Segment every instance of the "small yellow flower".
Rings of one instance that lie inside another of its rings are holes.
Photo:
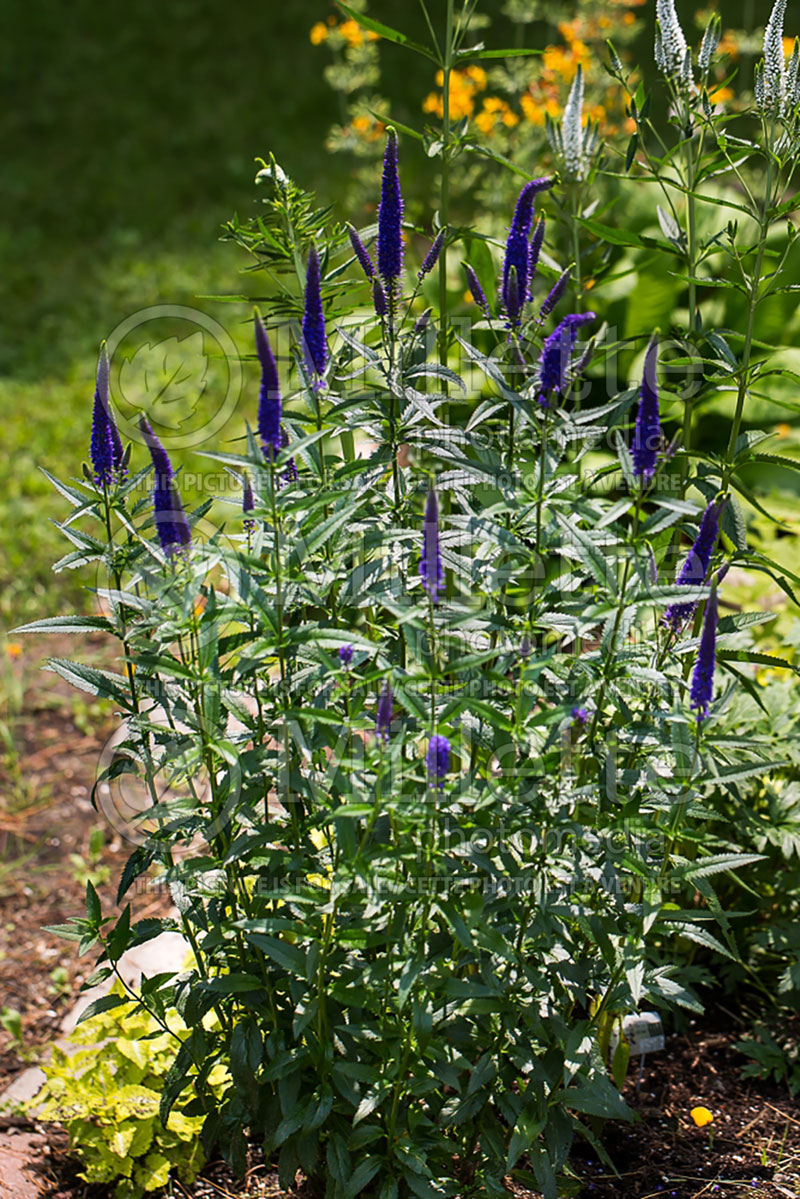
[[[318,45],[328,38],[328,27],[322,22],[317,22],[312,27],[310,31],[310,40],[313,45]]]
[[[733,98],[735,94],[731,87],[717,86],[709,89],[709,98],[713,104],[718,104],[723,103]]]
[[[690,1110],[690,1115],[696,1126],[700,1128],[704,1127],[713,1123],[714,1119],[713,1113],[707,1108],[703,1106],[697,1106]]]
[[[6,646],[6,652],[9,657],[14,658],[18,658],[22,653],[23,648],[20,643],[12,642],[8,642]]]
[[[792,427],[786,423],[780,423],[775,427],[775,432],[779,437],[784,438],[789,437],[792,431]]]

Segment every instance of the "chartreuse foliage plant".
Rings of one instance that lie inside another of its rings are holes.
[[[237,482],[187,513],[167,447],[146,417],[123,446],[100,357],[89,466],[80,482],[55,482],[69,507],[67,565],[98,570],[103,616],[61,616],[29,629],[113,633],[122,647],[118,670],[58,659],[49,668],[93,694],[110,699],[127,721],[117,758],[98,782],[139,775],[152,797],[123,875],[119,903],[146,871],[170,886],[178,916],[132,924],[130,905],[115,920],[88,885],[86,913],[65,930],[85,951],[99,950],[100,979],[116,975],[125,950],[165,929],[181,929],[194,955],[189,968],[110,998],[108,1012],[132,999],[166,1036],[175,1009],[186,1027],[163,1082],[159,1118],[198,1119],[203,1153],[219,1150],[241,1171],[250,1138],[261,1143],[285,1187],[303,1170],[313,1191],[333,1198],[502,1194],[509,1174],[554,1199],[575,1136],[595,1140],[598,1120],[630,1115],[619,1091],[628,1065],[624,1039],[608,1063],[612,1028],[627,1013],[644,1006],[701,1010],[701,986],[734,967],[748,988],[770,990],[739,947],[737,874],[783,866],[787,842],[761,839],[737,815],[774,777],[790,781],[795,763],[763,716],[772,692],[757,671],[794,672],[791,659],[756,647],[763,611],[732,611],[725,603],[730,567],[764,573],[791,596],[798,579],[747,542],[748,469],[782,462],[745,424],[750,401],[783,370],[755,333],[761,303],[781,288],[794,235],[786,220],[797,156],[797,56],[785,63],[773,13],[753,111],[734,115],[711,103],[706,86],[719,45],[713,20],[698,53],[688,45],[671,1],[658,4],[656,58],[666,87],[626,97],[637,130],[625,166],[649,179],[657,236],[631,235],[612,209],[575,225],[604,240],[609,260],[634,237],[683,289],[673,322],[632,331],[626,344],[642,354],[632,386],[604,386],[620,345],[579,287],[579,259],[558,257],[544,211],[563,200],[563,181],[522,164],[516,201],[501,246],[484,237],[480,269],[469,261],[470,328],[447,307],[461,244],[482,239],[475,229],[449,227],[445,168],[436,222],[408,238],[402,172],[415,140],[389,126],[370,229],[336,223],[271,160],[262,170],[258,218],[232,230],[271,284],[254,318],[253,353],[262,379],[249,395],[249,420],[238,442],[206,451]],[[448,71],[486,53],[470,47],[474,0],[444,2],[430,17],[430,45],[355,12],[354,20]],[[556,138],[584,190],[599,180],[595,134],[584,137],[578,88]],[[729,432],[710,454],[693,447],[701,406],[733,396]],[[729,288],[742,301],[742,324],[722,329],[712,320],[714,291]],[[445,110],[440,148],[444,168],[460,137]],[[213,500],[228,500],[227,520],[207,532]],[[719,178],[736,179],[739,199],[719,201]],[[672,142],[664,141],[649,115],[660,104]]]
[[[91,1184],[114,1184],[113,1194],[119,1199],[132,1199],[165,1187],[172,1172],[183,1182],[189,1185],[206,1160],[199,1138],[203,1118],[183,1114],[184,1102],[175,1105],[164,1127],[159,1117],[160,1096],[177,1048],[189,1031],[175,1011],[168,1016],[169,1031],[164,1031],[142,1006],[126,998],[118,983],[112,990],[113,1009],[109,1000],[101,1000],[86,1020],[71,1034],[68,1051],[53,1047],[51,1060],[44,1067],[46,1082],[32,1103],[39,1119],[58,1122],[66,1128],[83,1161],[82,1177]],[[223,1093],[226,1069],[218,1065],[209,1077],[209,1087]]]

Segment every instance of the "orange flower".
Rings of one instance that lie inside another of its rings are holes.
[[[475,106],[474,98],[477,92],[485,89],[487,80],[486,72],[480,67],[469,67],[463,70],[453,70],[450,75],[449,88],[449,110],[451,118],[458,119],[471,116]],[[423,102],[423,111],[442,118],[444,109],[442,95],[435,93],[430,93]],[[443,70],[438,70],[435,77],[436,84],[442,89],[444,81]]]
[[[543,105],[534,100],[529,92],[522,95],[520,102],[525,117],[534,125],[541,126],[545,125],[545,109]]]
[[[313,45],[318,45],[328,38],[328,27],[322,22],[317,22],[312,27],[310,31],[310,40]]]
[[[477,90],[481,91],[485,90],[487,83],[487,76],[486,72],[483,68],[472,65],[465,69],[464,74],[470,78],[474,83]]]
[[[360,48],[364,42],[364,34],[358,23],[353,19],[349,19],[340,25],[338,31],[345,39],[352,48]]]
[[[713,1113],[706,1107],[702,1106],[697,1106],[690,1110],[690,1115],[696,1126],[701,1128],[713,1123],[714,1119]]]
[[[6,646],[6,652],[9,658],[17,658],[22,655],[23,648],[21,644],[16,642],[8,642]]]
[[[734,30],[726,30],[721,39],[718,49],[719,55],[728,55],[733,61],[739,58],[739,47],[737,35]]]

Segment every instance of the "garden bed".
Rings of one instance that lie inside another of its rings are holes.
[[[591,1149],[576,1145],[570,1164],[582,1184],[578,1199],[641,1199],[663,1195],[675,1199],[726,1198],[747,1193],[776,1199],[800,1194],[800,1111],[785,1089],[741,1078],[742,1056],[732,1047],[740,1033],[730,1015],[724,1015],[725,1031],[719,1031],[710,1020],[699,1021],[683,1034],[669,1038],[667,1051],[648,1060],[637,1091],[638,1071],[633,1069],[625,1094],[640,1119],[635,1125],[607,1124],[602,1140],[621,1175],[616,1177]],[[176,1187],[174,1194],[199,1199],[278,1199],[286,1194],[257,1152],[251,1155],[247,1178],[240,1183],[219,1163],[211,1163],[191,1189]],[[48,1128],[48,1154],[43,1169],[50,1199],[106,1199],[103,1188],[86,1188],[79,1180],[62,1132]],[[714,1116],[712,1141],[707,1128],[696,1128],[689,1111],[697,1105],[707,1106]],[[538,1199],[535,1193],[509,1182],[509,1190],[520,1199]],[[307,1199],[300,1178],[296,1198]]]

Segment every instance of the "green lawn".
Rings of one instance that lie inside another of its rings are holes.
[[[245,310],[196,300],[197,295],[241,292],[243,257],[232,245],[218,242],[220,225],[236,211],[246,213],[253,201],[254,158],[271,150],[289,171],[311,187],[323,178],[328,193],[347,164],[326,155],[322,147],[331,118],[331,94],[322,77],[320,52],[309,44],[307,28],[330,8],[319,0],[292,0],[291,5],[238,3],[224,6],[213,0],[141,0],[103,5],[81,0],[70,6],[34,6],[9,0],[1,56],[10,104],[6,106],[0,186],[5,212],[0,227],[2,320],[0,338],[0,414],[4,452],[0,466],[0,526],[5,530],[0,562],[1,619],[9,625],[42,612],[53,599],[50,563],[63,545],[48,519],[64,511],[37,469],[40,464],[63,475],[76,474],[87,455],[94,360],[99,342],[122,318],[152,303],[180,303],[203,307],[235,333],[245,316]],[[75,598],[81,580],[60,579],[61,598]]]

